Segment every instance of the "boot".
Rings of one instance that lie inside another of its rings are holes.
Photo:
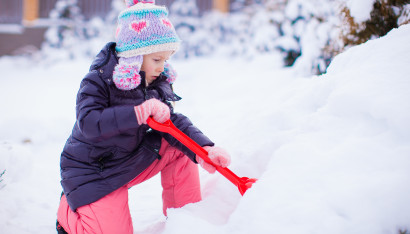
[[[59,223],[57,219],[56,224],[56,229],[58,234],[68,234],[64,229]]]

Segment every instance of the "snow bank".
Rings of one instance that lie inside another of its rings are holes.
[[[196,208],[184,208],[171,212],[164,233],[189,233],[190,228],[186,223],[197,222],[197,233],[397,233],[398,228],[410,228],[410,204],[408,200],[410,176],[409,168],[410,141],[410,108],[409,55],[410,24],[392,31],[387,36],[353,48],[335,58],[326,74],[320,77],[296,78],[274,70],[268,75],[266,64],[251,64],[247,67],[238,64],[236,70],[228,64],[229,78],[220,65],[215,67],[219,75],[203,73],[192,86],[197,87],[205,86],[205,92],[199,94],[197,99],[204,99],[200,116],[207,116],[198,120],[208,130],[214,128],[213,134],[221,140],[217,143],[227,146],[234,155],[232,167],[241,175],[260,178],[258,182],[238,201],[236,190],[218,179],[218,183],[224,183],[204,200],[219,198],[228,202],[227,208],[232,211],[229,219],[222,226],[209,218],[207,225],[195,212],[204,208],[200,205]],[[222,86],[211,93],[207,93],[215,84]],[[218,209],[213,206],[214,211],[208,216],[217,215]],[[238,202],[236,208],[232,209],[231,202]]]
[[[408,197],[410,190],[410,124],[410,103],[409,56],[410,25],[405,25],[383,37],[352,48],[335,58],[324,76],[297,77],[294,70],[280,68],[280,55],[261,56],[249,63],[240,59],[199,58],[188,61],[171,61],[180,74],[174,88],[183,99],[176,107],[177,111],[185,113],[218,145],[227,149],[232,155],[231,170],[239,175],[258,178],[258,182],[242,197],[234,186],[218,174],[210,175],[201,170],[204,201],[168,211],[168,220],[162,216],[160,183],[157,177],[130,190],[130,205],[136,233],[266,233],[397,233],[399,229],[410,229],[410,204]],[[0,173],[6,169],[0,184],[0,233],[55,233],[55,216],[60,193],[58,161],[61,150],[74,122],[74,103],[79,84],[91,61],[79,60],[53,64],[32,64],[16,58],[1,58],[0,68],[3,72],[0,108],[7,114],[0,115]]]

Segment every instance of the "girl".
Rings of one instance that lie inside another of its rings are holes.
[[[213,166],[205,162],[171,136],[151,129],[146,123],[148,117],[152,116],[156,121],[163,122],[169,119],[182,131],[207,150],[210,158],[215,164],[226,168],[230,162],[230,157],[223,149],[219,148],[198,129],[184,115],[174,112],[171,103],[182,99],[172,91],[172,84],[175,79],[175,73],[166,61],[177,51],[180,41],[173,26],[167,17],[168,13],[165,7],[155,6],[152,1],[127,1],[127,9],[121,12],[118,18],[118,28],[116,34],[116,43],[108,43],[97,56],[91,66],[89,72],[82,81],[78,92],[76,106],[76,123],[61,155],[61,182],[63,191],[57,215],[57,230],[61,233],[134,233],[128,205],[128,189],[144,181],[161,172],[161,182],[163,189],[163,214],[169,208],[181,207],[186,204],[200,201],[201,197],[197,163],[212,174],[216,170]]]

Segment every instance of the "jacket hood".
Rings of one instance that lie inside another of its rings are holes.
[[[113,79],[113,74],[115,67],[119,62],[119,58],[115,49],[117,43],[111,42],[106,44],[103,48],[97,55],[94,59],[90,67],[90,72],[97,72],[102,79],[109,85],[115,86]],[[141,84],[136,87],[137,88],[139,87],[145,89],[155,89],[168,101],[178,101],[182,99],[182,98],[175,94],[172,89],[172,84],[175,80],[175,77],[169,77],[163,73],[148,87],[145,86],[145,72],[141,71],[140,73],[142,81]],[[121,90],[125,92],[127,91]]]

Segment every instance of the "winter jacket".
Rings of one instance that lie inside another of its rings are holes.
[[[151,98],[156,98],[167,104],[171,110],[171,119],[178,128],[202,146],[213,146],[213,143],[182,114],[174,113],[170,102],[181,100],[174,92],[165,75],[162,75],[146,88],[144,75],[141,71],[142,82],[137,88],[128,91],[118,90],[112,80],[113,71],[118,62],[118,58],[115,51],[115,43],[108,43],[96,57],[91,66],[89,72],[82,81],[77,95],[76,106],[76,122],[62,152],[60,163],[63,192],[67,198],[70,208],[74,211],[79,207],[94,202],[124,185],[141,173],[153,162],[161,157],[158,153],[161,142],[161,138],[165,138],[171,145],[176,147],[186,154],[195,163],[195,154],[180,143],[170,135],[152,130],[146,124],[139,125],[134,110],[134,106],[138,105]]]

